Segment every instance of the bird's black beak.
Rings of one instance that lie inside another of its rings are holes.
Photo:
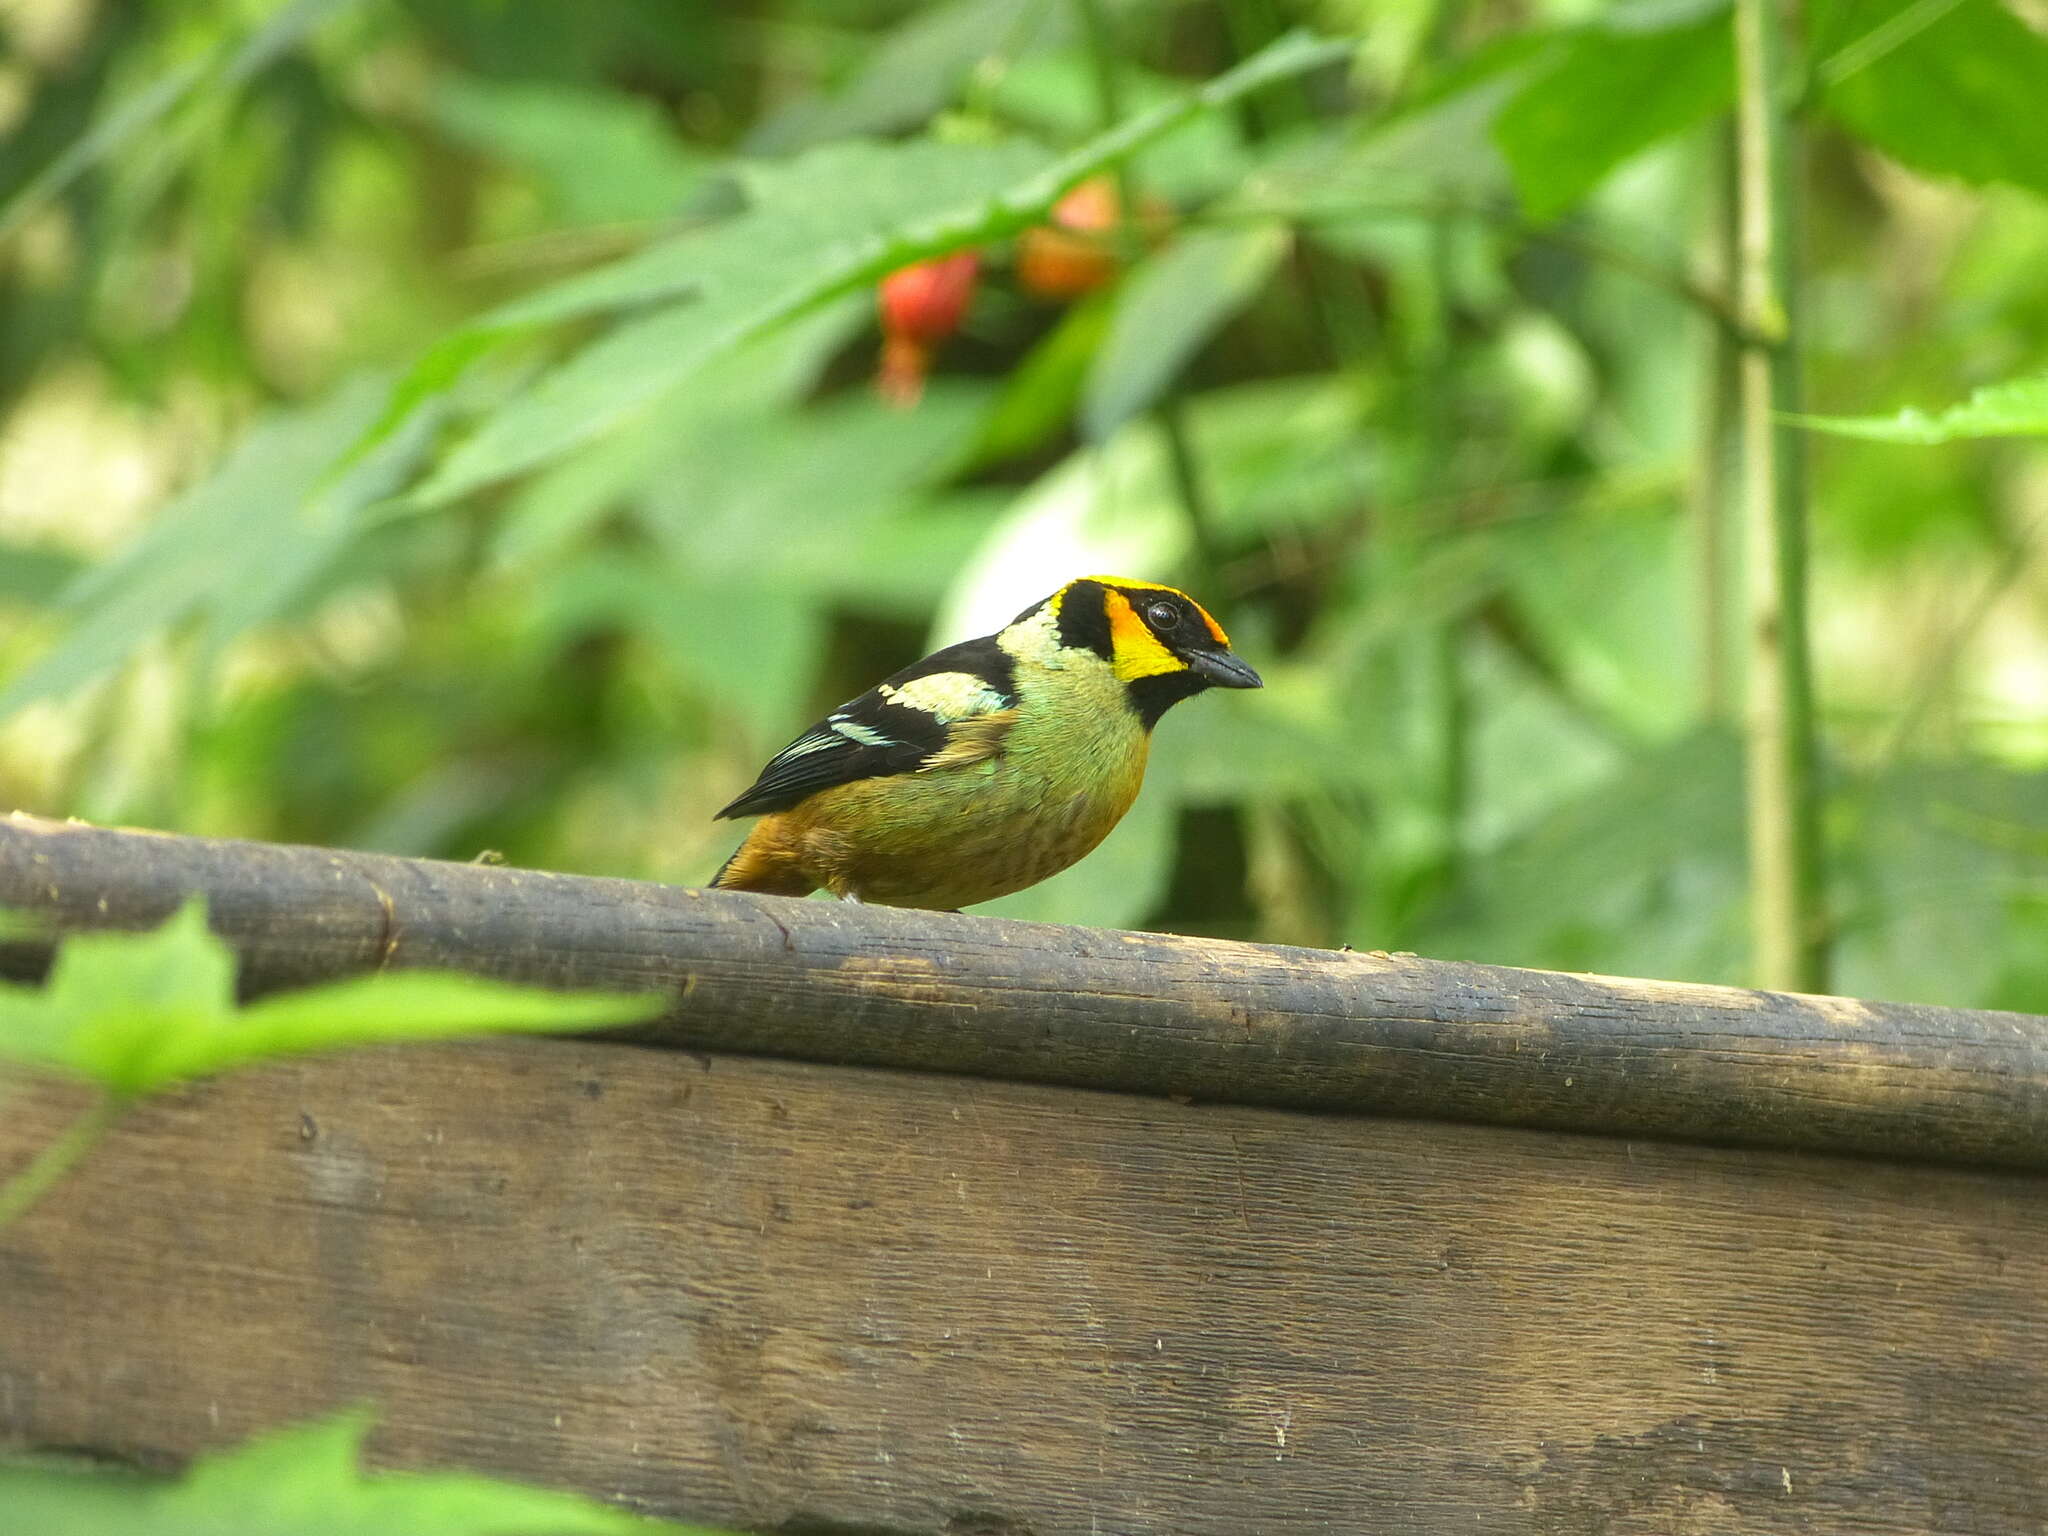
[[[1251,667],[1227,650],[1186,652],[1185,658],[1191,670],[1211,685],[1230,688],[1255,689],[1263,686],[1262,679]]]

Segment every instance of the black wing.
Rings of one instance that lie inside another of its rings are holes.
[[[950,721],[928,709],[892,698],[886,692],[921,678],[946,673],[966,673],[986,683],[1003,707],[1014,702],[1012,661],[990,636],[946,647],[839,707],[787,746],[766,764],[754,784],[713,818],[731,818],[785,810],[820,790],[861,779],[915,772],[948,744]]]

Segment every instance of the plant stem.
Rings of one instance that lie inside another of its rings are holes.
[[[1737,0],[1734,8],[1738,141],[1738,295],[1748,336],[1739,359],[1741,482],[1747,565],[1747,773],[1753,959],[1759,985],[1782,990],[1823,991],[1827,983],[1827,926],[1824,912],[1815,734],[1805,604],[1806,559],[1803,493],[1795,437],[1777,418],[1798,408],[1792,318],[1790,124],[1784,113],[1780,0]]]
[[[91,1108],[72,1122],[58,1138],[44,1146],[29,1164],[0,1187],[0,1230],[24,1214],[95,1145],[127,1108],[127,1099],[107,1093]]]

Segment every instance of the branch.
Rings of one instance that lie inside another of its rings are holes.
[[[112,831],[18,816],[0,822],[0,905],[33,909],[52,931],[152,926],[195,891],[243,958],[243,990],[256,994],[392,966],[447,968],[562,988],[673,989],[674,1012],[632,1034],[649,1045],[977,1076],[1235,1103],[2048,1169],[2048,1018],[1259,945],[758,896],[316,849]],[[32,979],[48,961],[47,941],[0,943],[0,974]]]

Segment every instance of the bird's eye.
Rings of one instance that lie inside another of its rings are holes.
[[[1180,624],[1181,614],[1174,605],[1162,601],[1153,604],[1147,610],[1147,618],[1152,627],[1159,630],[1169,630]]]

